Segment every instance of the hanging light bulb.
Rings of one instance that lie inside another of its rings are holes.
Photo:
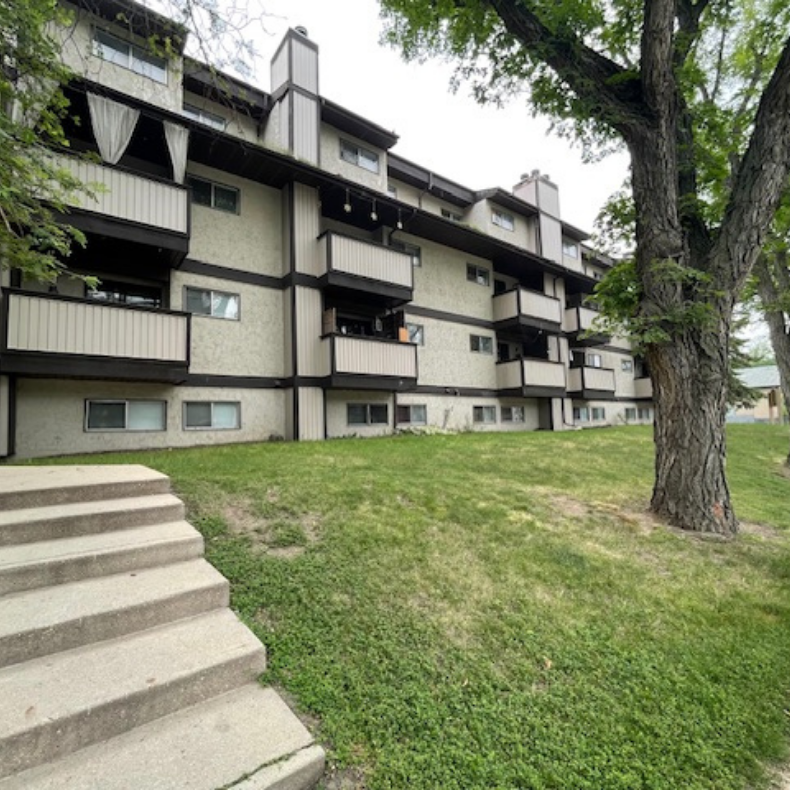
[[[399,208],[397,212],[398,216],[396,226],[398,230],[402,230],[403,229],[403,225],[401,213],[401,209]]]
[[[378,216],[376,210],[376,203],[375,199],[373,199],[372,204],[372,209],[370,215],[371,220],[376,221],[378,220]]]
[[[346,189],[345,202],[343,208],[346,213],[351,213],[352,209],[352,206],[350,202],[350,194],[348,189]]]

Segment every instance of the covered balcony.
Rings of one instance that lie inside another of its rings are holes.
[[[45,377],[113,379],[178,383],[185,380],[189,365],[190,345],[190,314],[154,308],[97,303],[93,300],[19,291],[6,291],[3,296],[3,339],[0,348],[0,372]]]
[[[497,363],[497,386],[501,395],[510,395],[528,397],[560,397],[565,395],[566,388],[565,367],[563,363],[537,359],[518,359]]]
[[[586,346],[605,345],[610,341],[610,336],[597,331],[594,327],[594,323],[598,315],[598,311],[592,306],[586,302],[586,297],[580,293],[567,297],[567,306],[564,312],[563,329],[571,338],[574,345]]]
[[[651,379],[648,376],[634,379],[634,397],[637,399],[652,400],[653,396],[653,388]]]
[[[584,366],[571,367],[568,373],[568,394],[584,399],[613,399],[615,391],[615,375],[613,370],[608,368]]]
[[[525,288],[519,287],[493,296],[493,308],[494,320],[497,331],[516,329],[526,327],[541,329],[552,332],[559,332],[562,324],[562,308],[560,300]]]
[[[330,359],[330,386],[337,388],[361,389],[398,390],[409,389],[416,384],[418,374],[417,357],[417,348],[415,344],[384,338],[349,336],[341,334],[334,334],[324,338],[323,342],[327,347]]]
[[[327,231],[319,237],[324,274],[322,278],[324,286],[335,290],[362,291],[390,307],[404,304],[412,299],[413,289],[413,258],[407,253],[378,244]]]

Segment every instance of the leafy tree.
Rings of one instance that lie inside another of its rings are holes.
[[[457,61],[456,81],[469,80],[479,100],[500,100],[528,87],[534,110],[550,115],[558,132],[580,139],[587,152],[621,141],[631,156],[631,188],[636,215],[634,276],[623,279],[620,316],[628,332],[644,349],[654,387],[656,458],[651,510],[683,529],[731,535],[738,531],[726,477],[725,419],[730,331],[735,302],[759,254],[788,177],[790,159],[790,7],[782,0],[485,0],[380,0],[387,24],[386,38],[400,46],[407,58],[444,55]]]

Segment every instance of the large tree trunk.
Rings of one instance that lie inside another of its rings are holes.
[[[785,302],[790,295],[790,274],[786,255],[775,255],[769,259],[765,254],[758,261],[755,267],[758,283],[758,289],[763,308],[764,317],[769,327],[770,339],[780,376],[780,382],[785,408],[790,409],[790,339],[786,327],[786,313],[781,309],[780,296]],[[785,463],[790,467],[790,452]]]
[[[684,529],[730,536],[737,532],[738,524],[732,508],[726,476],[726,442],[725,427],[727,376],[727,354],[728,320],[721,320],[717,331],[688,331],[668,343],[650,348],[647,358],[653,384],[656,413],[654,430],[655,446],[655,480],[650,509],[670,523]]]

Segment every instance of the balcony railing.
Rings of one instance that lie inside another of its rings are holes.
[[[609,341],[609,336],[602,333],[594,328],[594,321],[599,315],[597,311],[588,307],[579,305],[565,309],[564,313],[563,328],[566,333],[579,336],[576,340],[577,344],[586,345],[604,344]],[[593,334],[586,335],[589,331]]]
[[[560,300],[522,287],[493,296],[493,310],[495,323],[500,324],[510,323],[519,324],[558,331],[562,321],[562,310]]]
[[[164,381],[180,381],[185,377],[189,364],[190,314],[157,309],[106,304],[56,295],[9,291],[4,294],[5,338],[1,351],[0,368],[8,372],[49,374],[55,376],[77,376]]]
[[[615,375],[613,369],[592,367],[575,367],[568,370],[568,393],[580,394],[584,398],[606,397],[613,395],[615,391]]]
[[[385,246],[360,240],[330,232],[326,232],[319,237],[327,284],[331,285],[365,291],[402,302],[411,300],[413,288],[413,263],[411,255]]]
[[[563,395],[566,387],[565,376],[565,367],[563,363],[534,359],[521,359],[498,363],[497,368],[497,385],[499,390],[506,391],[519,391],[521,395],[528,397]]]
[[[413,386],[416,382],[418,373],[417,360],[417,347],[413,344],[384,339],[338,335],[325,338],[323,342],[328,345],[330,357],[331,382],[333,386],[358,386],[364,388],[397,389]]]
[[[89,185],[100,185],[93,198],[81,192],[68,203],[77,208],[114,219],[146,226],[175,234],[189,235],[189,196],[186,187],[97,163],[78,160],[67,156],[57,156],[56,161],[57,165],[66,169],[82,182]]]
[[[648,377],[634,379],[634,397],[638,399],[652,399],[653,395],[653,388],[651,379]]]

